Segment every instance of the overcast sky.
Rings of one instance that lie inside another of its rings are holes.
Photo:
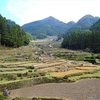
[[[66,23],[70,21],[74,21],[76,22],[82,17],[87,14],[90,14],[94,16],[99,16],[100,18],[100,0],[0,0],[0,13],[2,16],[8,18],[6,19],[10,19],[16,22],[17,24],[22,25],[26,23],[28,23],[33,21],[40,20],[47,17],[52,16],[61,21],[66,22]]]

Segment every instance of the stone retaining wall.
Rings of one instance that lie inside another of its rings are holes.
[[[27,80],[17,81],[8,83],[0,84],[0,92],[4,91],[5,87],[6,88],[9,90],[21,88],[26,87],[32,86],[38,84],[49,83],[54,82],[58,83],[56,82],[62,82],[67,81],[69,80],[65,80],[62,78],[57,78],[55,77],[51,79],[49,79],[46,77],[42,77],[40,78],[36,78]]]

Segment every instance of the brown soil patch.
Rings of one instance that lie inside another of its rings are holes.
[[[10,96],[14,97],[18,96],[27,97],[51,97],[66,98],[70,98],[72,100],[100,100],[100,79],[86,79],[73,83],[54,83],[42,84],[30,87],[20,89],[12,90]]]
[[[86,70],[84,69],[88,70],[86,69],[90,70],[95,69],[100,69],[99,67],[76,67],[76,69]]]
[[[70,71],[62,72],[52,72],[51,74],[54,76],[60,76],[58,77],[63,76],[70,74],[81,72],[84,72],[84,70],[68,70]]]

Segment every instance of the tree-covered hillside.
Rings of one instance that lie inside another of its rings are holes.
[[[81,31],[75,32],[68,34],[67,35],[64,39],[62,43],[62,47],[70,49],[79,50],[81,49],[82,50],[87,48],[91,50],[92,52],[99,53],[100,51],[100,20],[98,21],[94,24],[92,25],[89,31]]]
[[[15,24],[16,23],[10,20],[5,19],[7,18],[2,17],[2,15],[0,15],[0,45],[2,45],[12,47],[17,47],[28,44],[29,43],[29,39],[27,35],[21,28],[19,25]]]
[[[45,18],[45,19],[33,22],[23,25],[22,28],[25,32],[28,32],[33,35],[37,37],[35,38],[45,38],[47,36],[51,36],[64,34],[67,30],[75,24],[75,22],[70,22],[67,24],[56,19],[51,16],[47,18]]]
[[[99,17],[95,17],[91,15],[86,15],[84,16],[80,19],[78,21],[74,26],[67,30],[66,34],[69,33],[80,31],[87,30],[96,22],[99,20]]]

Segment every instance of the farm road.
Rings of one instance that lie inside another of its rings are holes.
[[[79,81],[78,81],[74,83],[51,83],[41,84],[30,87],[24,88],[13,90],[12,90],[10,95],[16,97],[16,96],[31,97],[51,97],[66,98],[70,98],[72,100],[100,100],[100,79],[84,79]]]

